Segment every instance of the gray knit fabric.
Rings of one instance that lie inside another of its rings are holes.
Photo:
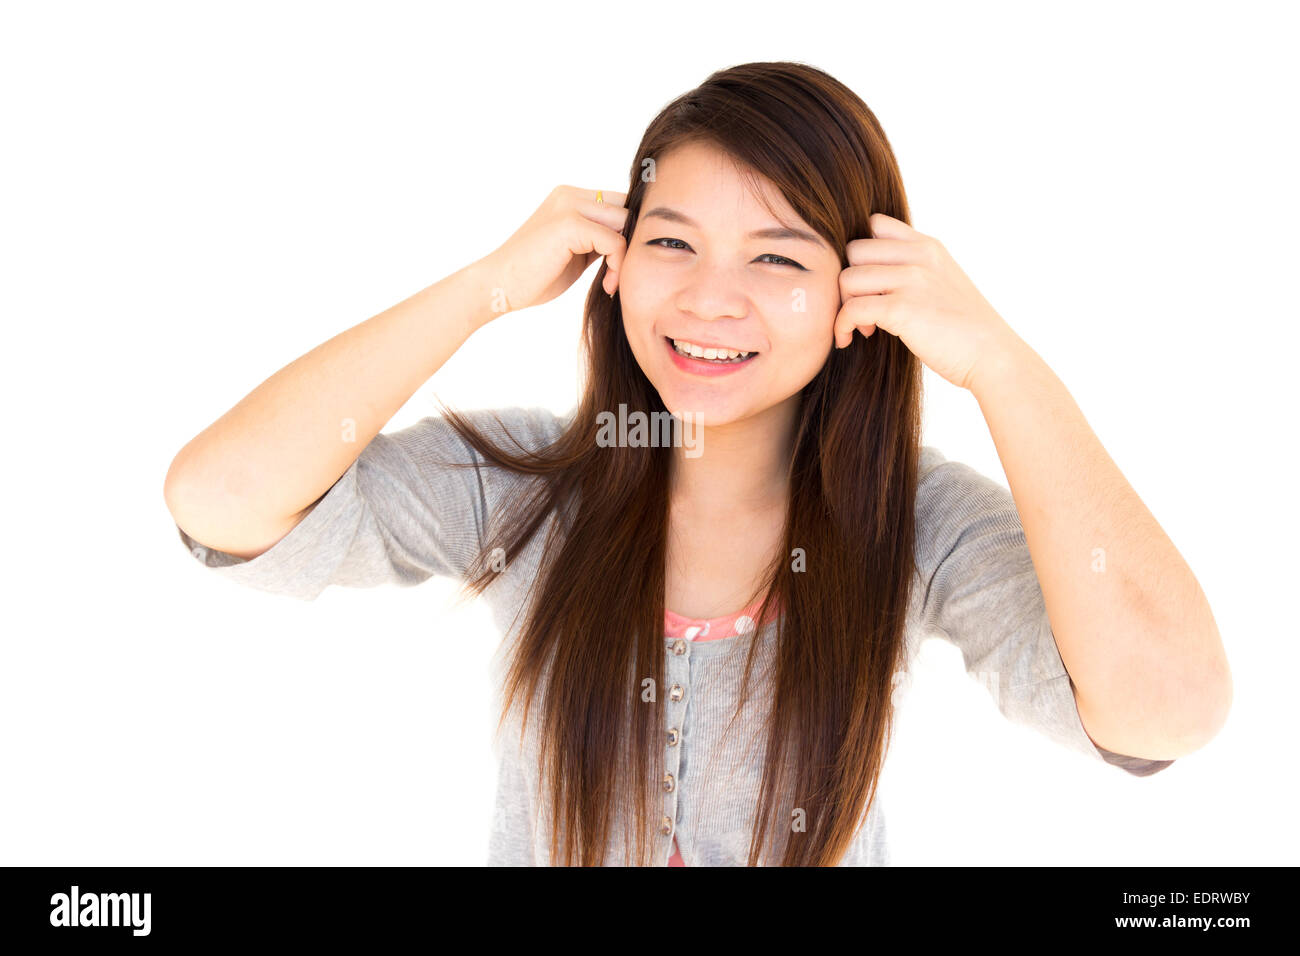
[[[478,564],[492,517],[532,480],[489,467],[440,416],[430,416],[404,429],[376,436],[303,521],[272,548],[250,561],[203,546],[177,528],[184,544],[202,565],[243,585],[311,601],[330,584],[354,587],[413,586],[435,575],[461,579]],[[928,636],[946,639],[960,649],[967,670],[987,688],[1003,715],[1097,761],[1145,777],[1174,762],[1117,755],[1093,745],[1081,724],[1066,671],[1056,647],[1017,511],[1009,491],[963,464],[946,460],[935,448],[924,446],[916,502],[918,569],[907,625],[908,662]],[[747,634],[697,643],[665,640],[667,682],[685,688],[681,701],[666,699],[665,763],[675,782],[673,791],[661,793],[662,812],[653,832],[656,865],[667,865],[675,836],[686,866],[745,865],[762,774],[764,693],[752,693],[741,718],[723,734],[735,711],[748,641],[759,640],[756,678],[773,659],[774,627],[770,624]],[[498,788],[487,862],[494,865],[548,865],[550,806],[539,799],[538,721],[532,721],[521,743],[514,724],[497,740]],[[548,523],[483,596],[504,638],[493,663],[499,700],[501,678],[540,560]],[[499,415],[515,439],[530,449],[550,442],[572,418],[539,408],[511,408],[467,413],[489,435],[502,436],[492,416]],[[889,860],[883,809],[877,797],[842,865],[887,865]],[[617,817],[607,863],[623,863],[622,817]],[[447,461],[477,462],[480,468],[447,468]],[[659,832],[665,816],[671,832]]]

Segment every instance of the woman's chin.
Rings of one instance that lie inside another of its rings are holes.
[[[745,411],[735,401],[719,401],[715,396],[703,400],[698,396],[660,394],[663,403],[673,416],[685,422],[691,422],[700,427],[718,427],[730,424],[746,417]]]

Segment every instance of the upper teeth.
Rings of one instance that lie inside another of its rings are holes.
[[[740,357],[745,357],[753,353],[729,349],[707,348],[682,340],[672,339],[674,346],[678,351],[697,357],[708,359],[734,359]]]

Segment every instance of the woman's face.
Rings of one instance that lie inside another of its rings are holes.
[[[761,179],[766,197],[785,222],[775,221],[736,170],[728,156],[715,147],[694,143],[673,149],[658,160],[617,280],[625,332],[635,357],[669,411],[680,418],[687,412],[707,427],[735,423],[794,398],[823,366],[833,346],[833,324],[840,306],[838,253],[799,218],[770,181]],[[755,353],[751,358],[729,365],[681,356],[674,348],[673,342]],[[788,228],[800,230],[810,237],[750,234]]]

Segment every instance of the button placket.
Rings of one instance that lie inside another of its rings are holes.
[[[663,813],[658,829],[668,844],[666,854],[671,854],[678,806],[679,772],[682,754],[682,729],[687,706],[686,693],[688,682],[690,654],[690,643],[679,638],[666,643],[667,677],[671,682],[665,708],[665,772],[660,783],[664,796]]]

